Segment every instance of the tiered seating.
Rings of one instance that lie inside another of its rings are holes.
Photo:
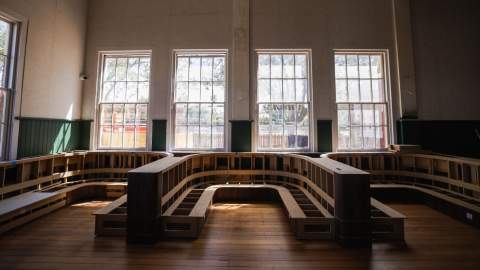
[[[441,155],[423,152],[415,153],[415,151],[392,151],[377,153],[332,153],[324,156],[366,171],[370,173],[372,191],[380,198],[388,197],[401,199],[410,198],[416,198],[429,205],[450,215],[473,225],[480,226],[480,160]]]
[[[57,209],[83,199],[104,198],[117,198],[126,193],[126,173],[130,170],[167,156],[165,153],[153,152],[113,152],[85,151],[44,156],[0,163],[0,234]]]
[[[395,226],[399,222],[403,224],[403,216],[377,201],[371,206],[369,194],[368,174],[362,171],[332,160],[323,158],[313,158],[290,154],[250,153],[210,153],[166,158],[143,167],[133,170],[129,174],[129,182],[127,226],[127,237],[130,242],[153,242],[161,236],[174,237],[197,237],[207,217],[209,207],[214,200],[215,193],[224,189],[272,189],[277,192],[291,221],[292,227],[298,238],[335,238],[340,241],[344,238],[363,239],[371,239],[371,220],[376,219],[374,237],[380,239],[403,240],[403,233],[397,232],[404,227]],[[376,209],[372,218],[371,208]],[[361,236],[353,235],[360,232],[365,234]],[[202,186],[207,188],[203,191],[199,190]],[[394,215],[389,223],[391,213]],[[154,204],[147,202],[159,202]]]

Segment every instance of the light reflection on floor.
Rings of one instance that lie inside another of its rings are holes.
[[[69,207],[75,207],[92,208],[99,208],[104,207],[111,203],[113,201],[91,201],[87,202],[84,202],[73,204]]]

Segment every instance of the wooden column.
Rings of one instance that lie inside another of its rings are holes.
[[[334,213],[336,225],[336,239],[341,245],[349,247],[371,247],[372,236],[371,231],[370,196],[370,192],[369,177],[368,173],[362,171],[348,166],[342,167],[338,166],[335,168],[334,185],[335,213]]]
[[[131,171],[128,174],[127,215],[127,242],[130,244],[151,244],[156,242],[161,235],[160,231],[162,209],[161,206],[162,188],[163,188],[161,176],[166,169],[181,159],[176,157],[167,157]]]

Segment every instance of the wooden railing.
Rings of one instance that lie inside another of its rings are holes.
[[[169,155],[161,152],[93,151],[81,151],[83,152],[64,153],[23,159],[14,161],[0,162],[0,201],[26,192],[41,190],[59,184],[66,184],[77,181],[107,180],[126,181],[126,173],[132,169],[144,165]]]
[[[182,157],[168,157],[128,172],[129,184],[127,218],[127,240],[131,243],[148,243],[155,242],[162,232],[158,230],[162,222],[162,216],[189,187],[202,183],[219,184],[293,184],[304,188],[321,203],[321,206],[335,217],[336,225],[336,239],[347,245],[370,245],[371,241],[370,214],[370,192],[368,180],[368,173],[329,159],[315,158],[290,154],[250,153],[211,153],[190,155]]]
[[[344,163],[370,173],[370,181],[373,188],[383,189],[392,188],[408,188],[425,194],[429,196],[448,203],[459,208],[454,211],[443,205],[436,207],[461,219],[480,226],[480,160],[429,153],[420,153],[396,151],[388,152],[356,153],[333,153],[325,154],[324,157]]]

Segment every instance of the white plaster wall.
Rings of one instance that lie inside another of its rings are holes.
[[[231,49],[232,9],[232,0],[138,0],[134,1],[124,0],[90,0],[89,5],[86,68],[89,79],[85,82],[83,97],[83,109],[82,118],[87,119],[94,119],[98,66],[99,62],[98,55],[99,51],[124,50],[152,50],[151,86],[150,93],[150,119],[167,119],[169,115],[170,103],[172,61],[172,49]]]
[[[26,37],[25,62],[23,77],[23,87],[20,94],[16,96],[17,101],[16,116],[67,119],[79,119],[81,114],[81,100],[82,82],[78,79],[83,69],[86,26],[87,0],[0,0],[0,9],[5,12],[10,12],[21,15],[28,23],[28,36]]]

